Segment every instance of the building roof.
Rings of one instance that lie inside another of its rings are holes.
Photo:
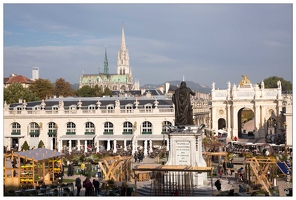
[[[14,75],[10,77],[9,77],[7,81],[6,80],[5,84],[9,84],[16,83],[14,82],[25,84],[23,83],[28,84],[29,84],[33,82],[32,80],[24,76],[20,75]],[[4,82],[5,80],[7,78],[4,78]]]
[[[154,108],[156,99],[158,101],[158,105],[157,106],[161,108],[162,107],[171,108],[173,105],[171,98],[167,98],[164,96],[159,96],[158,98],[134,97],[82,97],[78,97],[56,98],[52,98],[44,101],[45,105],[45,110],[52,110],[53,105],[54,106],[59,106],[60,101],[63,101],[64,105],[64,109],[68,109],[70,105],[71,106],[75,105],[77,106],[79,101],[80,101],[83,108],[87,107],[91,105],[96,106],[97,108],[97,103],[99,100],[100,104],[100,108],[104,109],[105,108],[110,105],[116,105],[116,100],[120,100],[120,108],[125,108],[125,106],[129,105],[133,105],[134,109],[135,107],[135,102],[138,101],[138,107],[141,108],[145,106],[143,105],[151,104]],[[32,102],[26,102],[26,109],[31,111],[33,107],[37,106],[41,106],[42,101],[34,101]],[[18,106],[23,106],[23,103],[15,103],[9,105],[9,109],[13,109]]]
[[[44,148],[38,148],[36,149],[25,151],[15,152],[13,153],[22,156],[20,157],[25,157],[30,159],[39,161],[49,159],[49,158],[60,157],[66,154],[62,153],[59,153],[59,152]]]

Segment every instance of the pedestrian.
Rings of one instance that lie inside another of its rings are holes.
[[[138,159],[137,152],[136,153],[135,151],[134,156],[135,163],[137,163],[137,157]]]
[[[241,193],[245,192],[244,188],[240,185],[239,186],[239,193]]]
[[[81,169],[80,173],[82,176],[85,172],[85,163],[83,161],[81,164]]]
[[[74,173],[74,167],[72,163],[70,162],[68,166],[68,171],[67,175],[70,176],[72,176]]]
[[[236,135],[234,138],[234,141],[238,141],[236,140],[238,139]]]
[[[225,159],[222,164],[224,172],[224,175],[228,175],[227,170],[227,162],[225,162]]]
[[[99,194],[100,184],[98,180],[94,179],[93,180],[94,194],[96,196],[100,195]]]
[[[218,191],[221,191],[221,185],[220,178],[218,178],[215,183],[214,185],[215,185]]]
[[[179,196],[178,189],[176,189],[174,193],[174,196]]]
[[[85,196],[91,196],[92,194],[93,185],[92,184],[88,177],[87,177],[83,183],[83,185],[85,188]]]
[[[76,196],[80,196],[80,191],[82,187],[81,185],[81,181],[80,177],[77,177],[75,181],[75,185],[77,189],[77,193]]]
[[[102,178],[102,168],[101,170],[100,165],[98,165],[98,171],[97,169],[98,173],[98,177],[101,178]]]

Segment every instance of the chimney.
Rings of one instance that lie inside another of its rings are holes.
[[[22,103],[22,99],[20,98],[18,103]]]

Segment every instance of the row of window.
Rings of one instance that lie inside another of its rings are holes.
[[[97,106],[93,104],[92,105],[86,106],[81,106],[81,109],[94,110],[98,109],[97,108]],[[136,107],[132,104],[128,104],[128,105],[123,106],[119,106],[127,110],[132,110]],[[76,105],[72,105],[70,106],[66,106],[63,108],[70,110],[77,110],[78,108],[78,106]],[[153,107],[153,105],[151,104],[145,104],[147,105],[143,105],[143,108],[147,110],[151,110]],[[13,108],[15,109],[14,110],[20,111],[23,110],[24,107],[22,106],[17,106]],[[106,107],[107,110],[112,110],[114,109],[114,105],[112,104],[108,105]],[[32,110],[41,110],[41,105],[37,105],[37,106],[32,107]],[[51,106],[51,109],[57,111],[59,107],[58,105],[53,105],[55,106]],[[141,107],[140,105],[139,107]]]
[[[29,125],[29,133],[31,137],[39,137],[40,131],[43,125],[42,123],[37,124],[36,122],[31,122]],[[56,135],[58,129],[58,125],[54,122],[50,122],[48,125],[48,133],[49,137],[52,137]],[[132,134],[134,125],[131,122],[127,121],[123,123],[123,134]],[[142,129],[142,133],[152,133],[152,123],[148,121],[144,121],[141,126]],[[95,134],[95,126],[93,122],[86,122],[85,125],[85,134]],[[76,134],[76,124],[72,122],[68,122],[66,125],[67,129],[66,130],[66,134]],[[114,128],[114,127],[113,123],[109,122],[105,122],[104,125],[104,134],[113,134]],[[12,124],[12,130],[11,134],[14,135],[20,135],[21,133],[21,126],[19,123],[15,122],[13,123]],[[168,121],[165,121],[161,124],[163,124],[162,132],[167,132],[168,130],[168,126],[172,126],[172,123]]]

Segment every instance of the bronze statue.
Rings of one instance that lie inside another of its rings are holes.
[[[194,96],[195,96],[195,94],[191,89],[186,86],[186,82],[182,81],[180,87],[181,88],[176,89],[175,92],[172,97],[172,100],[175,106],[175,126],[188,125],[193,125],[193,111],[190,99],[190,94]]]

